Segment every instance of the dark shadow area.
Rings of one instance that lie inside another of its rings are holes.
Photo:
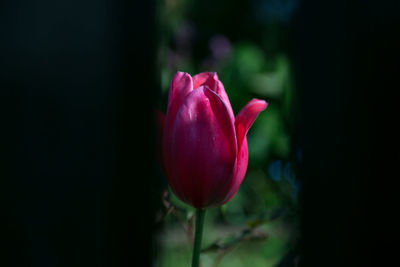
[[[140,266],[150,266],[154,212],[158,187],[154,178],[154,158],[152,102],[158,87],[155,65],[155,8],[152,1],[1,1],[0,6],[0,91],[1,135],[0,207],[1,211],[0,242],[0,266],[137,266],[140,259]]]
[[[293,54],[300,97],[301,115],[299,126],[300,142],[304,150],[304,162],[299,173],[304,181],[302,224],[302,255],[301,266],[389,266],[396,257],[397,242],[399,235],[398,220],[394,220],[398,202],[396,181],[399,156],[398,103],[398,73],[400,38],[399,33],[399,5],[397,1],[304,1],[294,24]]]

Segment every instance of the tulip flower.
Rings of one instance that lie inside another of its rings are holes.
[[[198,74],[192,77],[188,73],[178,72],[173,79],[170,87],[167,111],[162,136],[162,160],[168,182],[173,192],[184,202],[196,208],[205,208],[219,206],[229,201],[236,193],[245,175],[248,162],[248,150],[246,134],[260,112],[268,106],[264,100],[253,99],[243,108],[235,118],[227,95],[223,86],[216,73],[207,72]]]
[[[158,114],[159,122],[163,122],[162,143],[162,151],[161,155],[164,170],[169,184],[172,190],[181,200],[197,209],[195,246],[193,257],[193,266],[198,266],[198,257],[196,250],[200,250],[201,234],[205,208],[214,207],[221,205],[229,201],[236,193],[245,176],[248,162],[248,148],[246,134],[260,112],[267,108],[267,104],[264,100],[252,99],[235,117],[230,102],[223,85],[216,73],[208,72],[201,73],[191,77],[188,73],[178,72],[173,78],[170,87],[166,117],[164,119],[162,114]]]

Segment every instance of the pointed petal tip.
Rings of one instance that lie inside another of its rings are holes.
[[[256,105],[257,105],[260,110],[261,111],[265,110],[268,106],[268,102],[267,102],[264,100],[259,99],[255,98],[254,98],[247,104]]]
[[[167,120],[172,122],[167,124],[171,126],[177,111],[180,106],[186,97],[193,89],[193,81],[191,76],[187,73],[178,71],[173,78],[171,82],[170,87],[168,98],[167,116],[169,119]]]
[[[266,109],[268,104],[266,101],[254,98],[245,105],[242,109],[237,115],[235,119],[235,123],[238,143],[238,147],[240,148],[243,141],[248,131],[258,116],[260,112],[261,112]]]
[[[184,76],[192,78],[191,77],[191,75],[189,73],[180,71],[177,71],[175,75],[174,74],[174,79],[179,77],[180,78],[184,77]]]

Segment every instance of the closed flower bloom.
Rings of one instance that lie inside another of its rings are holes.
[[[248,150],[246,134],[260,112],[268,106],[264,100],[252,99],[235,117],[223,85],[219,80],[216,73],[207,72],[198,74],[192,77],[188,73],[179,72],[174,76],[170,87],[167,111],[165,120],[160,118],[159,122],[163,123],[162,140],[162,149],[161,158],[168,182],[174,193],[184,202],[196,208],[206,208],[221,205],[230,200],[236,193],[245,175],[248,162]]]

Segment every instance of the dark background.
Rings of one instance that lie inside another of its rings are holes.
[[[399,221],[394,218],[399,203],[396,183],[399,164],[398,89],[398,72],[400,39],[399,32],[399,1],[304,1],[294,26],[294,37],[297,45],[293,48],[295,65],[300,95],[301,117],[299,128],[300,139],[304,149],[304,163],[301,167],[300,174],[304,180],[302,225],[303,245],[302,262],[304,266],[380,266],[389,266],[393,264],[398,247]]]
[[[149,266],[151,260],[153,204],[157,195],[154,191],[153,165],[152,96],[157,90],[154,45],[154,7],[151,1],[0,1],[0,51],[1,169],[0,195],[1,199],[0,266]]]
[[[155,55],[156,42],[155,7],[151,1],[1,1],[0,6],[0,66],[1,162],[0,179],[1,226],[0,234],[1,266],[149,266],[153,258],[152,241],[154,212],[159,202],[157,176],[154,171],[152,114],[153,100],[159,89]],[[295,65],[300,107],[299,142],[304,149],[304,162],[300,169],[300,176],[304,183],[302,194],[302,219],[301,266],[364,266],[370,263],[376,266],[388,266],[398,247],[398,223],[393,217],[398,212],[396,182],[399,157],[398,147],[397,84],[399,54],[398,1],[302,1],[292,26],[292,55]]]

